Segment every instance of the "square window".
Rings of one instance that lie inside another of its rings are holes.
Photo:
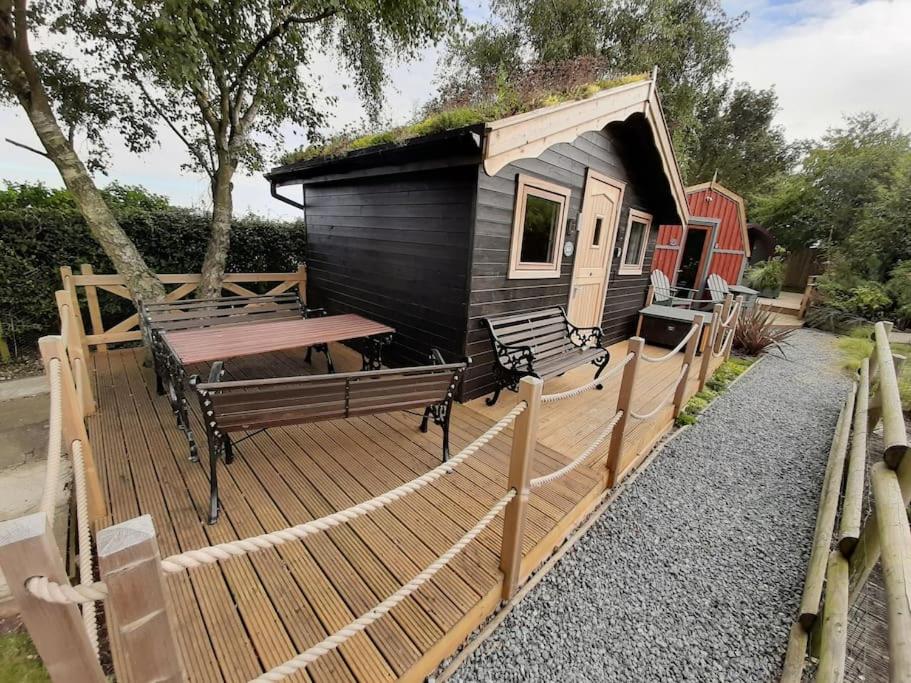
[[[648,243],[648,239],[653,216],[643,212],[630,209],[626,233],[623,246],[618,274],[623,275],[641,275],[643,271],[643,265]]]
[[[512,279],[559,278],[562,258],[562,245],[565,233],[565,226],[570,190],[542,180],[519,174],[517,186],[508,277]]]
[[[603,223],[603,217],[599,215],[596,219],[593,233],[592,244],[593,247],[601,247],[601,239]]]

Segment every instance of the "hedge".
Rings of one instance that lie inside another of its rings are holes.
[[[52,332],[59,325],[53,293],[60,285],[59,266],[69,265],[76,269],[83,263],[91,263],[97,273],[114,273],[112,265],[90,233],[67,192],[30,184],[9,185],[0,192],[0,320],[8,340],[15,336],[18,346],[29,346],[41,335]],[[151,194],[141,188],[112,184],[104,192],[120,223],[154,271],[165,273],[199,273],[208,236],[208,216],[205,212],[171,205],[164,197]],[[249,215],[235,220],[227,266],[228,272],[281,272],[297,270],[305,252],[306,234],[303,222],[285,222]],[[130,302],[105,295],[102,302],[105,322],[125,317]]]

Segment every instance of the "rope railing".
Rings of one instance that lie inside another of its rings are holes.
[[[541,403],[550,403],[574,397],[582,394],[604,383],[623,369],[632,359],[635,354],[629,353],[622,361],[609,371],[603,375],[594,379],[588,383],[567,391],[551,394],[541,395]]]
[[[176,573],[281,545],[290,541],[301,540],[353,520],[389,504],[432,483],[453,470],[511,424],[528,406],[524,401],[518,404],[485,432],[448,461],[419,477],[372,499],[324,517],[277,531],[188,551],[170,556],[161,561],[161,569],[167,573]],[[55,582],[41,575],[29,580],[26,587],[33,595],[48,602],[63,603],[81,603],[104,600],[109,591],[103,581],[89,584],[72,585]]]
[[[56,510],[56,497],[60,474],[60,463],[62,455],[63,445],[62,414],[63,410],[61,393],[62,387],[62,377],[61,358],[51,358],[48,367],[49,395],[49,425],[47,455],[47,462],[45,472],[45,479],[40,508],[47,516],[52,526]]]
[[[588,448],[569,463],[563,467],[551,473],[530,480],[529,485],[531,489],[536,489],[560,479],[574,470],[588,459],[596,450],[611,434],[623,415],[622,411],[618,411],[602,430]]]
[[[77,538],[79,554],[79,563],[80,585],[85,586],[91,586],[93,582],[93,562],[92,547],[89,523],[85,473],[82,441],[74,440],[71,445],[76,501]],[[93,601],[82,604],[82,612],[83,622],[96,658],[99,654],[98,634],[95,605]]]
[[[687,343],[697,331],[697,324],[694,322],[689,331],[681,340],[678,345],[665,354],[659,357],[653,357],[641,352],[640,357],[642,361],[652,363],[659,363],[664,362],[673,357],[685,347]]]
[[[657,415],[659,411],[668,405],[673,402],[678,385],[686,375],[689,365],[684,363],[676,380],[670,385],[668,394],[648,413],[642,414],[630,410],[630,416],[640,420],[647,420]]]
[[[516,495],[515,489],[510,489],[489,511],[478,523],[433,563],[381,603],[321,642],[255,679],[255,683],[275,682],[280,681],[302,669],[323,655],[338,648],[353,636],[363,631],[406,599],[428,581],[481,533],[485,530],[496,517]]]

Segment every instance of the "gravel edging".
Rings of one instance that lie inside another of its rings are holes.
[[[789,628],[800,597],[831,433],[849,380],[838,368],[834,337],[805,329],[792,335],[785,360],[772,354],[714,401],[695,424],[668,443],[660,457],[607,510],[591,529],[452,676],[452,681],[621,681],[686,680],[713,681],[772,680],[780,671]]]

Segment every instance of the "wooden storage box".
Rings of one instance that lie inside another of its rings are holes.
[[[667,319],[645,315],[642,322],[641,335],[647,344],[670,348],[675,348],[689,331],[692,325],[692,321]]]

